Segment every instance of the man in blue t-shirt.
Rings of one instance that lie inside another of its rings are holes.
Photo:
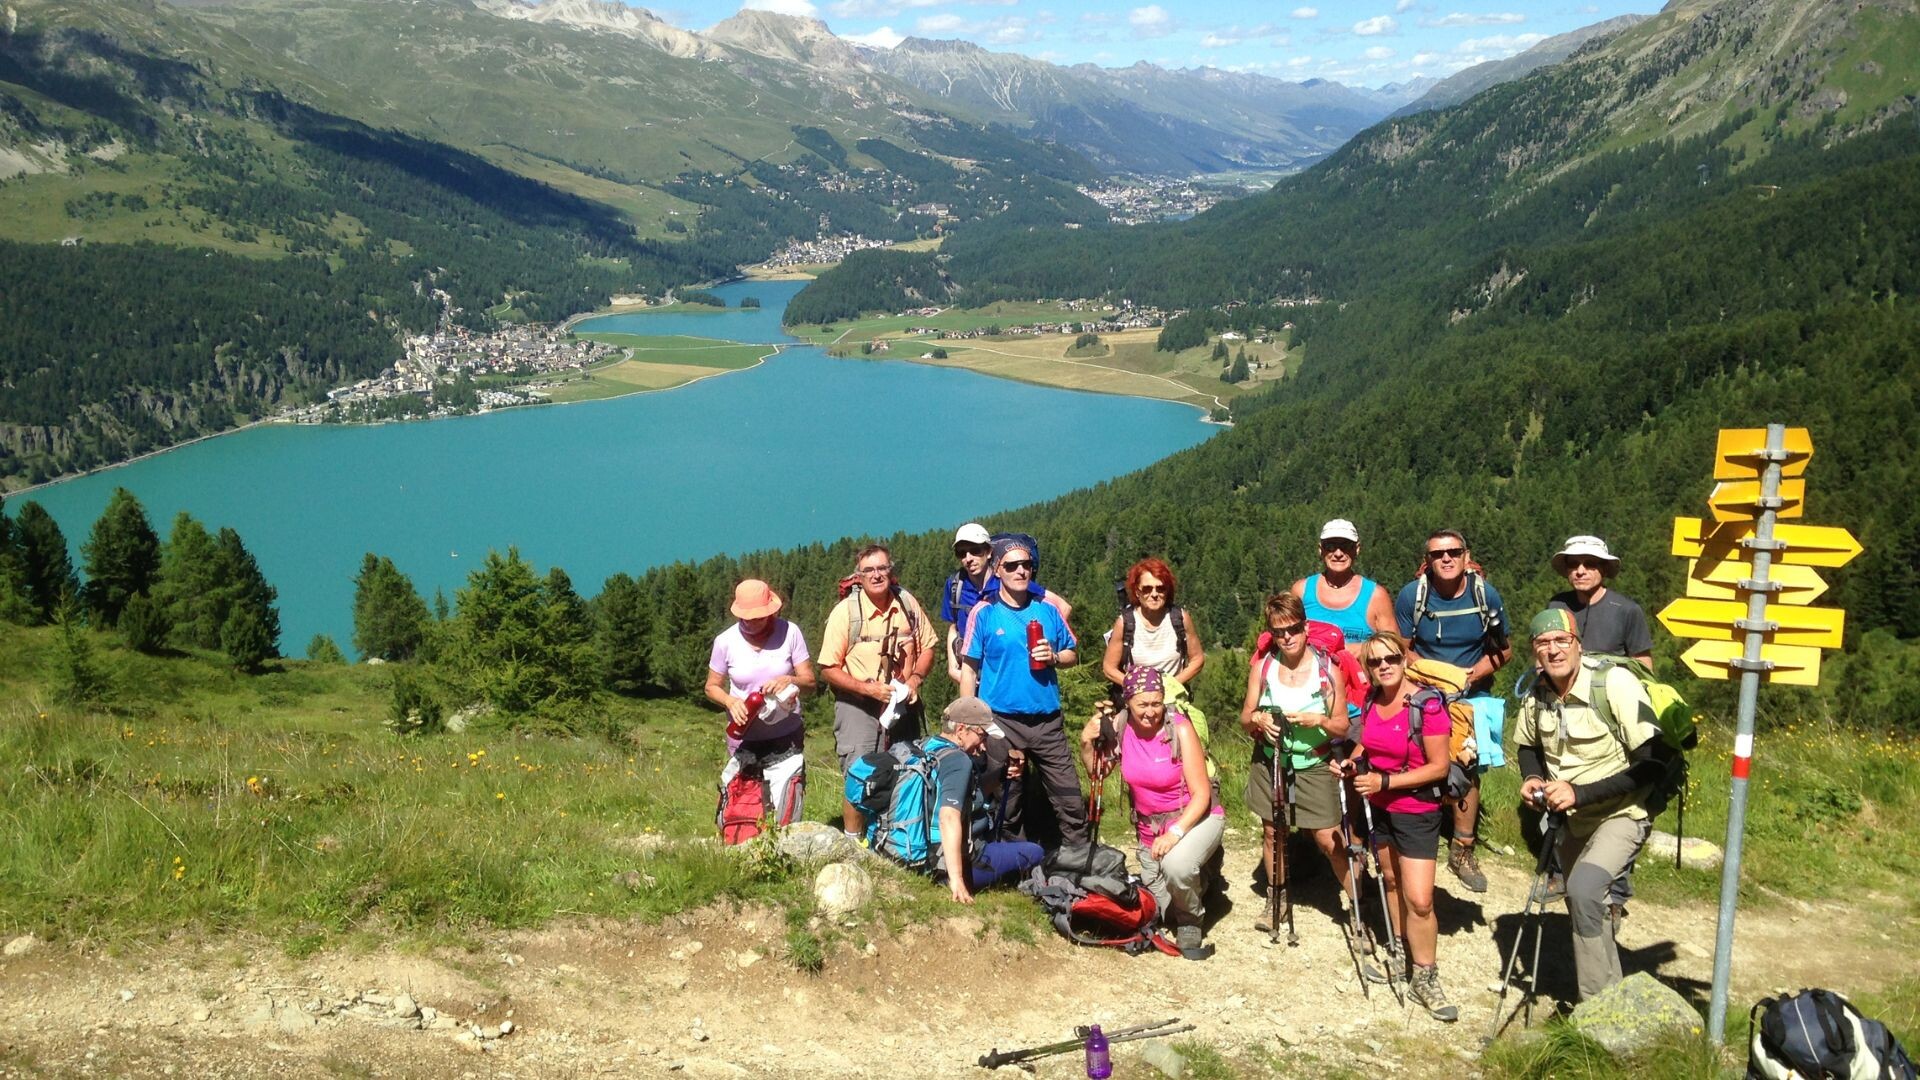
[[[946,637],[948,674],[958,684],[962,666],[959,647],[965,636],[967,616],[981,600],[994,598],[998,594],[999,580],[991,571],[993,544],[991,536],[981,524],[970,522],[957,529],[952,546],[959,568],[950,575],[943,590],[940,615],[949,626]],[[1029,587],[1030,596],[1054,606],[1063,620],[1070,620],[1071,607],[1063,598],[1034,581]]]
[[[1488,883],[1477,863],[1475,842],[1480,799],[1480,771],[1503,764],[1504,701],[1489,694],[1494,675],[1511,657],[1505,612],[1499,592],[1478,573],[1469,570],[1471,554],[1461,532],[1449,528],[1433,531],[1426,541],[1424,573],[1401,589],[1394,606],[1398,628],[1417,657],[1442,661],[1466,669],[1480,757],[1469,791],[1453,806],[1448,868],[1473,892],[1485,892]]]
[[[1057,670],[1077,663],[1077,642],[1057,609],[1033,596],[1029,588],[1036,563],[1032,552],[1015,541],[999,541],[995,543],[993,572],[1001,584],[994,597],[977,601],[967,618],[967,630],[960,651],[963,661],[959,685],[961,697],[980,697],[992,711],[997,725],[1010,747],[1024,752],[1026,764],[1021,776],[1009,776],[1004,801],[1014,808],[1006,817],[1005,826],[1021,835],[1014,825],[1026,819],[1018,811],[1027,795],[1024,771],[1036,771],[1064,844],[1087,842],[1086,806],[1070,743],[1063,727]],[[1040,640],[1029,646],[1030,623],[1040,625]]]

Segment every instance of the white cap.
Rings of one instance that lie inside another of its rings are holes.
[[[1325,523],[1319,535],[1321,541],[1337,539],[1350,541],[1357,544],[1361,541],[1357,529],[1352,522],[1346,519],[1333,519]]]
[[[1612,553],[1603,539],[1590,535],[1576,535],[1568,539],[1562,549],[1551,558],[1552,565],[1557,574],[1567,574],[1566,561],[1572,557],[1588,557],[1598,559],[1604,564],[1603,573],[1606,577],[1619,573],[1620,559]]]
[[[972,545],[986,545],[991,543],[991,536],[983,526],[977,523],[969,522],[958,529],[954,537],[953,545],[967,544]]]

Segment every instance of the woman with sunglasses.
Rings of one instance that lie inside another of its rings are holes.
[[[1126,573],[1125,588],[1128,607],[1117,616],[1104,652],[1102,669],[1107,679],[1117,687],[1123,685],[1127,671],[1136,666],[1151,667],[1189,689],[1205,662],[1201,638],[1191,612],[1174,604],[1177,584],[1173,571],[1162,559],[1148,558],[1135,563]]]
[[[1241,716],[1242,727],[1255,741],[1245,794],[1246,805],[1263,823],[1263,860],[1270,888],[1285,887],[1284,872],[1275,867],[1275,853],[1293,829],[1309,833],[1341,882],[1347,881],[1347,858],[1337,833],[1342,822],[1336,778],[1325,766],[1336,742],[1345,738],[1350,726],[1344,689],[1330,658],[1309,645],[1303,601],[1291,593],[1277,593],[1266,600],[1266,618],[1273,642],[1272,651],[1253,656]],[[1284,824],[1275,820],[1273,771],[1275,746],[1281,746],[1282,783],[1291,787]],[[1264,913],[1255,929],[1271,931]]]
[[[1358,739],[1345,759],[1333,765],[1333,772],[1351,778],[1354,787],[1371,805],[1372,841],[1383,875],[1392,932],[1404,939],[1412,967],[1408,974],[1411,997],[1437,1019],[1451,1023],[1458,1019],[1458,1008],[1447,1001],[1436,970],[1437,928],[1433,899],[1441,817],[1439,784],[1447,774],[1451,721],[1443,701],[1436,695],[1425,695],[1417,717],[1410,703],[1420,688],[1404,677],[1409,645],[1399,634],[1383,630],[1368,638],[1361,653],[1371,688],[1363,707]]]

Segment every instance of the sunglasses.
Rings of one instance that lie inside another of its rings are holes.
[[[1137,592],[1144,595],[1160,595],[1168,592],[1167,586],[1163,585],[1152,585],[1142,584],[1137,587]]]
[[[1369,668],[1375,668],[1383,666],[1397,666],[1402,664],[1404,658],[1402,654],[1391,654],[1383,656],[1365,658],[1365,665]]]
[[[1319,547],[1323,553],[1344,552],[1350,555],[1357,551],[1357,544],[1351,541],[1340,540],[1336,541],[1322,541]]]
[[[983,556],[989,554],[992,550],[990,544],[957,544],[954,549],[956,556]]]
[[[1291,625],[1274,627],[1273,632],[1279,636],[1296,636],[1302,634],[1306,631],[1306,623],[1296,623]]]
[[[1000,563],[1000,569],[1004,572],[1011,573],[1023,570],[1031,572],[1035,565],[1034,559],[1024,560],[1005,560]]]
[[[1566,559],[1566,565],[1570,568],[1579,568],[1593,570],[1604,570],[1605,564],[1597,559],[1586,557],[1574,557]]]
[[[1464,555],[1466,549],[1462,547],[1451,547],[1453,548],[1431,549],[1426,553],[1431,559],[1457,559]]]

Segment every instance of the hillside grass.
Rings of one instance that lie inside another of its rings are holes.
[[[464,733],[410,738],[384,727],[395,667],[275,661],[262,676],[243,676],[210,656],[152,658],[121,650],[106,635],[88,635],[114,679],[108,708],[74,709],[52,704],[44,674],[53,662],[53,631],[0,626],[0,804],[0,931],[118,946],[195,927],[201,933],[263,935],[300,954],[357,935],[430,942],[477,927],[531,927],[563,915],[653,919],[717,903],[762,903],[788,910],[797,954],[827,956],[845,931],[811,926],[811,873],[764,845],[751,852],[726,852],[711,841],[724,746],[716,711],[684,703],[602,699],[595,735],[526,734],[482,722]],[[951,906],[943,887],[882,869],[876,919],[896,928]],[[826,710],[815,705],[805,817],[838,824],[841,802]],[[1012,940],[1039,941],[1041,925],[1031,901],[1003,893],[985,897],[976,912]]]

